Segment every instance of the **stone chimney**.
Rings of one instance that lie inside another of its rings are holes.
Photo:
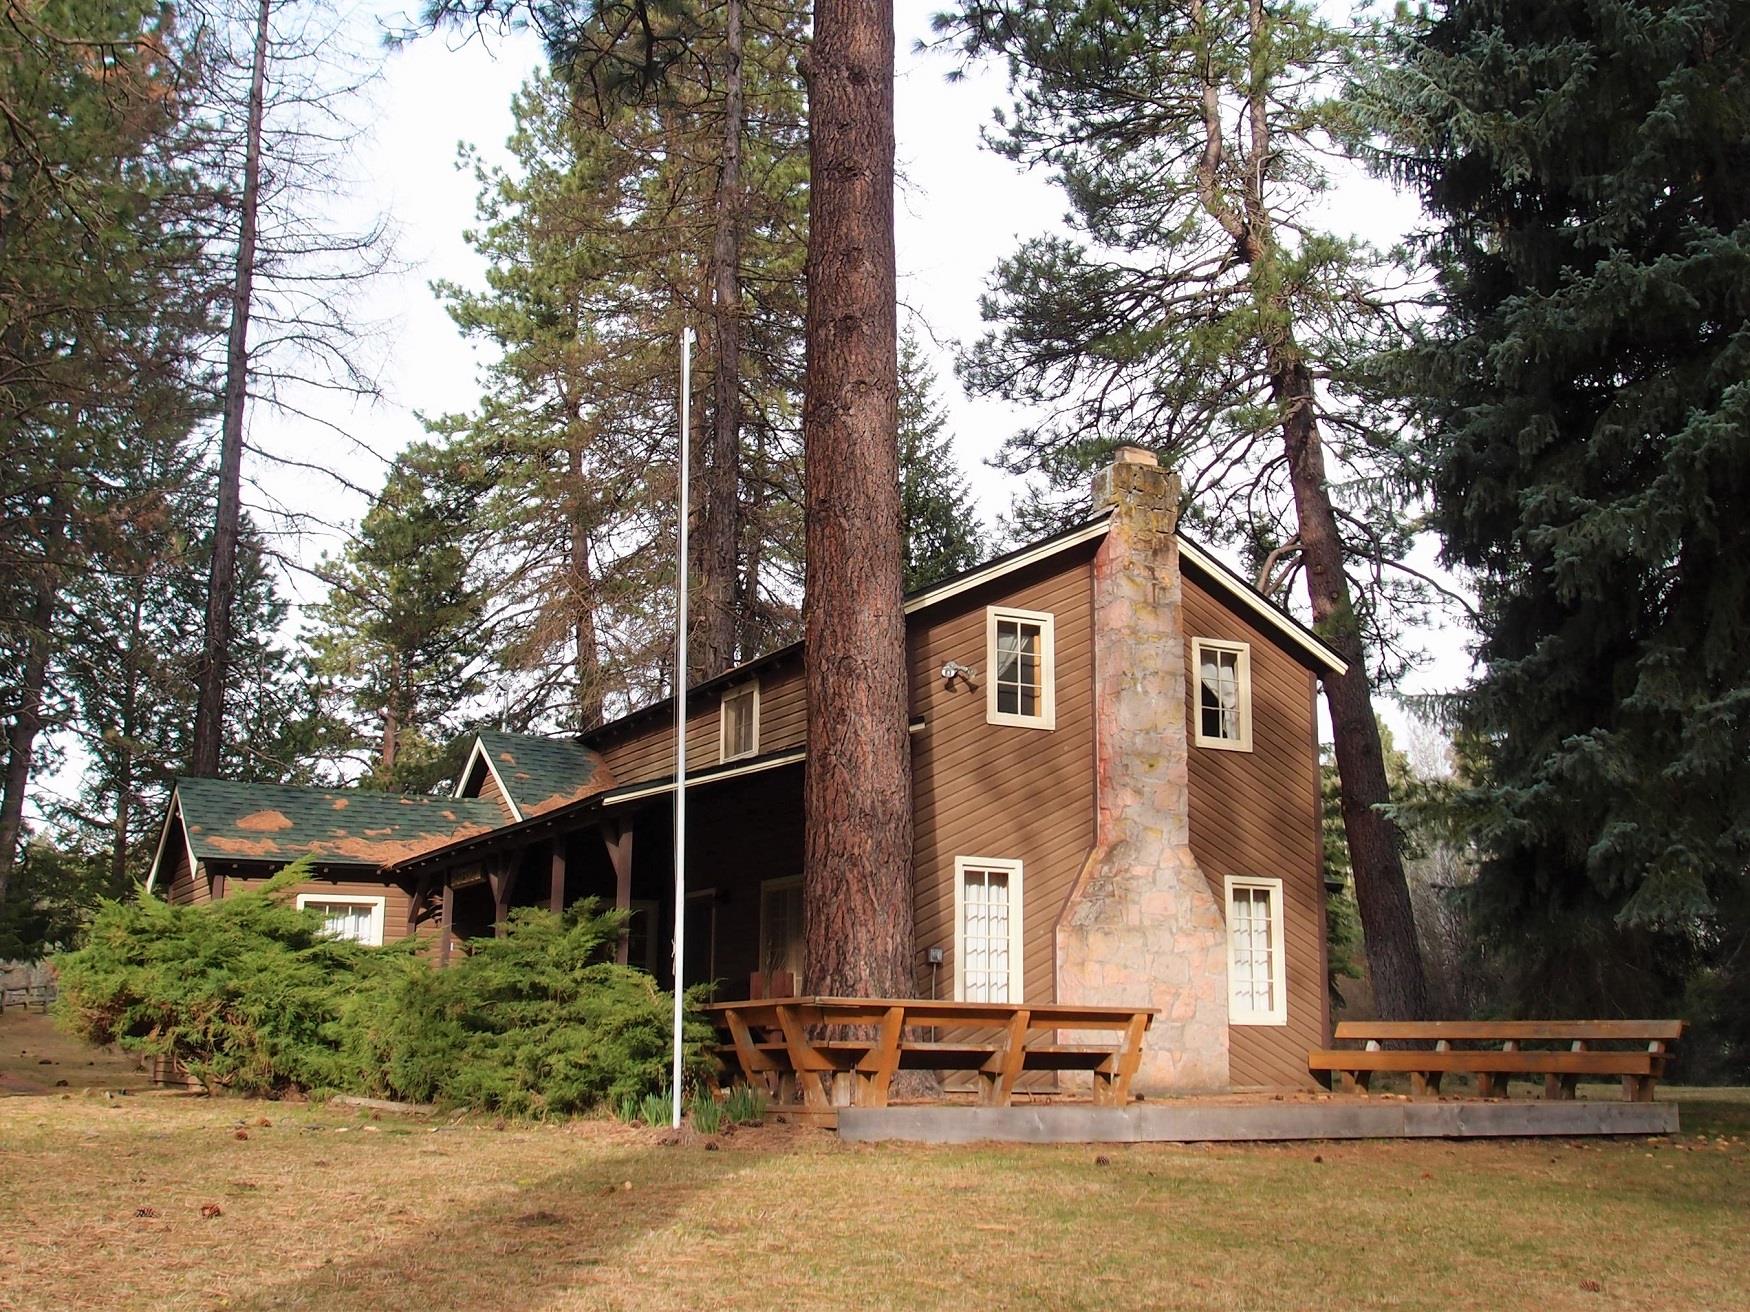
[[[1138,1092],[1184,1092],[1224,1088],[1230,1083],[1226,927],[1220,901],[1189,849],[1188,659],[1176,528],[1182,484],[1146,450],[1124,446],[1094,479],[1094,510],[1112,508],[1111,524],[1094,561],[1093,613],[1097,842],[1078,878],[1056,932],[1058,998],[1065,1003],[1152,1005],[1160,1011],[1146,1038],[1143,1063],[1133,1086]]]

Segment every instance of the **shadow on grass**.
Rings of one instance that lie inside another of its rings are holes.
[[[589,1155],[586,1160],[537,1180],[496,1186],[475,1206],[400,1224],[387,1246],[337,1258],[288,1282],[233,1296],[219,1306],[251,1312],[307,1308],[338,1312],[348,1309],[421,1312],[490,1308],[497,1312],[517,1312],[546,1305],[561,1292],[588,1288],[592,1273],[651,1233],[670,1225],[690,1208],[702,1206],[729,1177],[786,1152],[785,1148],[709,1152],[698,1144],[611,1147],[559,1138],[554,1147]]]

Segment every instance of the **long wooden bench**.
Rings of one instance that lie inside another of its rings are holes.
[[[1655,1083],[1664,1076],[1672,1058],[1671,1047],[1683,1034],[1683,1021],[1530,1021],[1342,1022],[1336,1027],[1335,1040],[1363,1043],[1362,1047],[1313,1050],[1308,1057],[1308,1070],[1328,1089],[1337,1075],[1345,1089],[1366,1093],[1374,1072],[1408,1072],[1413,1095],[1438,1094],[1443,1074],[1451,1072],[1474,1074],[1479,1097],[1506,1097],[1510,1077],[1543,1077],[1545,1098],[1572,1099],[1580,1077],[1620,1077],[1625,1100],[1652,1101]],[[1595,1046],[1603,1044],[1636,1044],[1637,1048]],[[1384,1043],[1431,1046],[1382,1047]],[[1458,1048],[1455,1044],[1495,1046]]]
[[[1128,1100],[1130,1082],[1140,1064],[1142,1037],[1155,1015],[1154,1009],[944,1002],[929,1000],[797,997],[714,1004],[705,1009],[727,1036],[718,1056],[746,1082],[763,1085],[782,1103],[823,1109],[835,1102],[869,1106],[886,1106],[892,1078],[897,1070],[967,1071],[979,1075],[981,1101],[988,1105],[1007,1105],[1021,1076],[1032,1071],[1091,1071],[1095,1102],[1121,1104]],[[921,1030],[989,1031],[993,1037],[945,1041],[918,1036]],[[1113,1043],[1059,1042],[1058,1030],[1113,1033]],[[834,1038],[849,1028],[867,1037]]]

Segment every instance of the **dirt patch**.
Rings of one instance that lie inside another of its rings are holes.
[[[280,811],[273,809],[266,809],[245,815],[236,821],[236,828],[245,832],[264,833],[279,832],[293,827],[293,822]]]
[[[114,1048],[93,1048],[61,1032],[49,1015],[13,1009],[0,1014],[0,1096],[34,1096],[76,1094],[86,1090],[144,1090],[150,1087],[149,1079],[133,1057]]]

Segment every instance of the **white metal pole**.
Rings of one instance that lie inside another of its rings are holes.
[[[685,923],[687,648],[688,611],[690,468],[690,355],[694,332],[689,326],[681,332],[681,378],[679,451],[677,601],[675,673],[676,761],[674,798],[673,1045],[671,1080],[672,1128],[679,1129],[682,1117],[683,1031],[684,1027],[683,974]]]

